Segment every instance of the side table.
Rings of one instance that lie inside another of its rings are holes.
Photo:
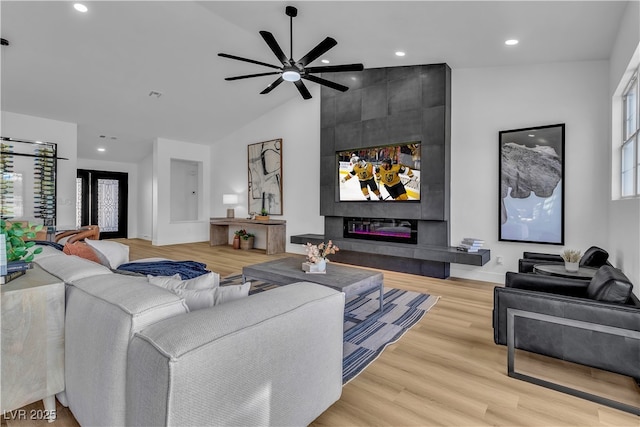
[[[585,280],[591,280],[597,271],[597,268],[587,267],[579,267],[578,272],[570,272],[566,270],[564,264],[536,264],[533,268],[534,273],[548,275]]]
[[[56,416],[55,394],[64,390],[64,332],[65,284],[59,279],[35,265],[26,274],[0,287],[1,330],[1,362],[0,411],[5,414],[41,399],[45,409],[40,416],[52,422]]]

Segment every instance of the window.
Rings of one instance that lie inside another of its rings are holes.
[[[640,120],[639,95],[638,70],[637,68],[623,94],[623,138],[621,150],[621,195],[624,197],[640,195],[640,173],[638,173],[640,158],[638,155],[638,145]]]

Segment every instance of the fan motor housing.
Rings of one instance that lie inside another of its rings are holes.
[[[297,16],[297,8],[296,8],[292,6],[286,6],[285,12],[287,16],[292,17],[292,18]]]

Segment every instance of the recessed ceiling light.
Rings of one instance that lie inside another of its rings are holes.
[[[98,150],[97,151],[101,152],[105,152],[107,150],[104,148],[100,147],[96,149]]]
[[[76,10],[80,12],[85,13],[89,10],[88,9],[84,4],[79,3],[75,3],[73,6],[75,9]]]
[[[406,53],[402,51],[396,51],[395,54],[397,56],[402,57],[406,55]]]
[[[505,41],[505,44],[511,46],[516,45],[520,42],[516,39],[510,39]]]
[[[321,62],[327,64],[331,62],[327,59],[322,59]]]
[[[535,137],[535,134],[528,134],[529,137]]]

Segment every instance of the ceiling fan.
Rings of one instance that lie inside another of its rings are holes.
[[[348,90],[348,87],[313,75],[311,73],[360,71],[364,69],[363,64],[355,64],[328,66],[306,67],[312,62],[336,45],[337,41],[331,37],[327,37],[299,60],[295,61],[293,57],[293,18],[297,16],[297,8],[288,5],[285,10],[286,15],[290,17],[290,57],[288,58],[282,50],[272,34],[266,30],[259,32],[269,47],[281,62],[283,66],[278,66],[254,60],[223,53],[219,53],[218,56],[251,63],[277,69],[277,71],[231,77],[224,79],[230,81],[263,76],[280,74],[280,76],[260,93],[267,94],[284,81],[293,82],[304,99],[311,99],[311,95],[301,79],[308,80],[343,92]]]

